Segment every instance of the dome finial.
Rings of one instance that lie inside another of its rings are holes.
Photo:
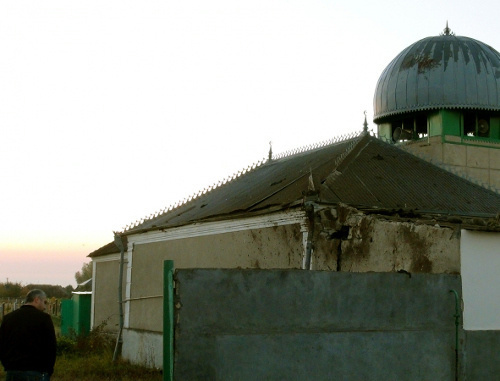
[[[367,133],[368,131],[367,115],[367,111],[365,109],[364,113],[365,119],[364,117],[363,129],[363,133]]]
[[[446,22],[446,26],[444,30],[442,31],[444,32],[440,34],[442,35],[449,36],[449,35],[453,36],[454,34],[448,26],[448,19]]]

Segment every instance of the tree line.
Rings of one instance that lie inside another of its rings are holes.
[[[71,294],[75,289],[70,285],[63,287],[59,285],[39,284],[31,284],[23,285],[19,282],[8,282],[2,283],[0,281],[0,298],[24,298],[29,291],[33,289],[42,289],[46,294],[48,298],[71,298]],[[84,263],[81,270],[75,273],[75,279],[78,285],[93,277],[92,276],[92,267],[91,263]],[[76,288],[80,291],[90,291],[91,287],[89,283],[88,285]]]
[[[33,284],[23,285],[18,282],[14,283],[10,282],[0,283],[0,298],[24,298],[29,291],[33,289],[42,289],[46,294],[48,298],[71,298],[71,294],[74,289],[71,285],[64,287],[57,285],[37,284]]]

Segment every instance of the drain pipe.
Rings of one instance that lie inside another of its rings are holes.
[[[123,301],[123,294],[122,290],[123,278],[124,251],[125,249],[122,240],[121,236],[115,233],[114,238],[115,245],[120,249],[119,277],[118,292],[119,316],[119,330],[116,342],[112,361],[115,362],[118,356],[118,353],[121,353],[122,341],[122,333],[124,324]]]
[[[307,239],[306,244],[306,254],[305,258],[304,269],[309,270],[311,269],[311,264],[312,248],[313,244],[312,242],[314,231],[314,204],[311,202],[306,202],[305,209],[309,224]]]
[[[460,303],[459,301],[460,299],[457,291],[453,289],[452,288],[449,292],[453,293],[455,297],[455,315],[454,313],[455,321],[455,381],[458,381],[459,377],[458,378],[459,370],[459,337],[460,313]]]

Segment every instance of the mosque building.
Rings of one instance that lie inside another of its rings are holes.
[[[131,361],[157,367],[166,366],[164,342],[175,344],[170,359],[176,379],[466,379],[477,380],[498,379],[500,363],[491,353],[500,352],[500,254],[500,53],[483,42],[453,34],[447,25],[442,34],[417,41],[398,54],[381,74],[374,93],[374,121],[377,126],[376,136],[369,134],[366,121],[362,132],[277,155],[273,155],[173,206],[165,208],[117,232],[114,241],[89,254],[93,265],[91,321],[94,327],[104,323],[123,338],[122,356]],[[175,269],[175,305],[165,308],[163,264],[171,260]],[[164,311],[175,311],[167,332]],[[117,293],[122,310],[117,312]]]

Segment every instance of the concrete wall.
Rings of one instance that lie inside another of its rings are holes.
[[[465,380],[500,380],[500,361],[498,361],[498,353],[500,353],[500,331],[465,331],[465,340]]]
[[[139,331],[131,329],[123,329],[123,337],[122,356],[132,363],[153,368],[161,369],[163,366],[163,337],[162,333]]]
[[[176,295],[175,359],[174,370],[176,379],[202,380],[253,380],[257,379],[286,380],[326,379],[352,380],[453,380],[455,375],[454,324],[455,301],[449,290],[456,289],[460,294],[460,279],[458,275],[415,274],[411,276],[394,273],[345,273],[293,270],[178,270],[176,277]]]

